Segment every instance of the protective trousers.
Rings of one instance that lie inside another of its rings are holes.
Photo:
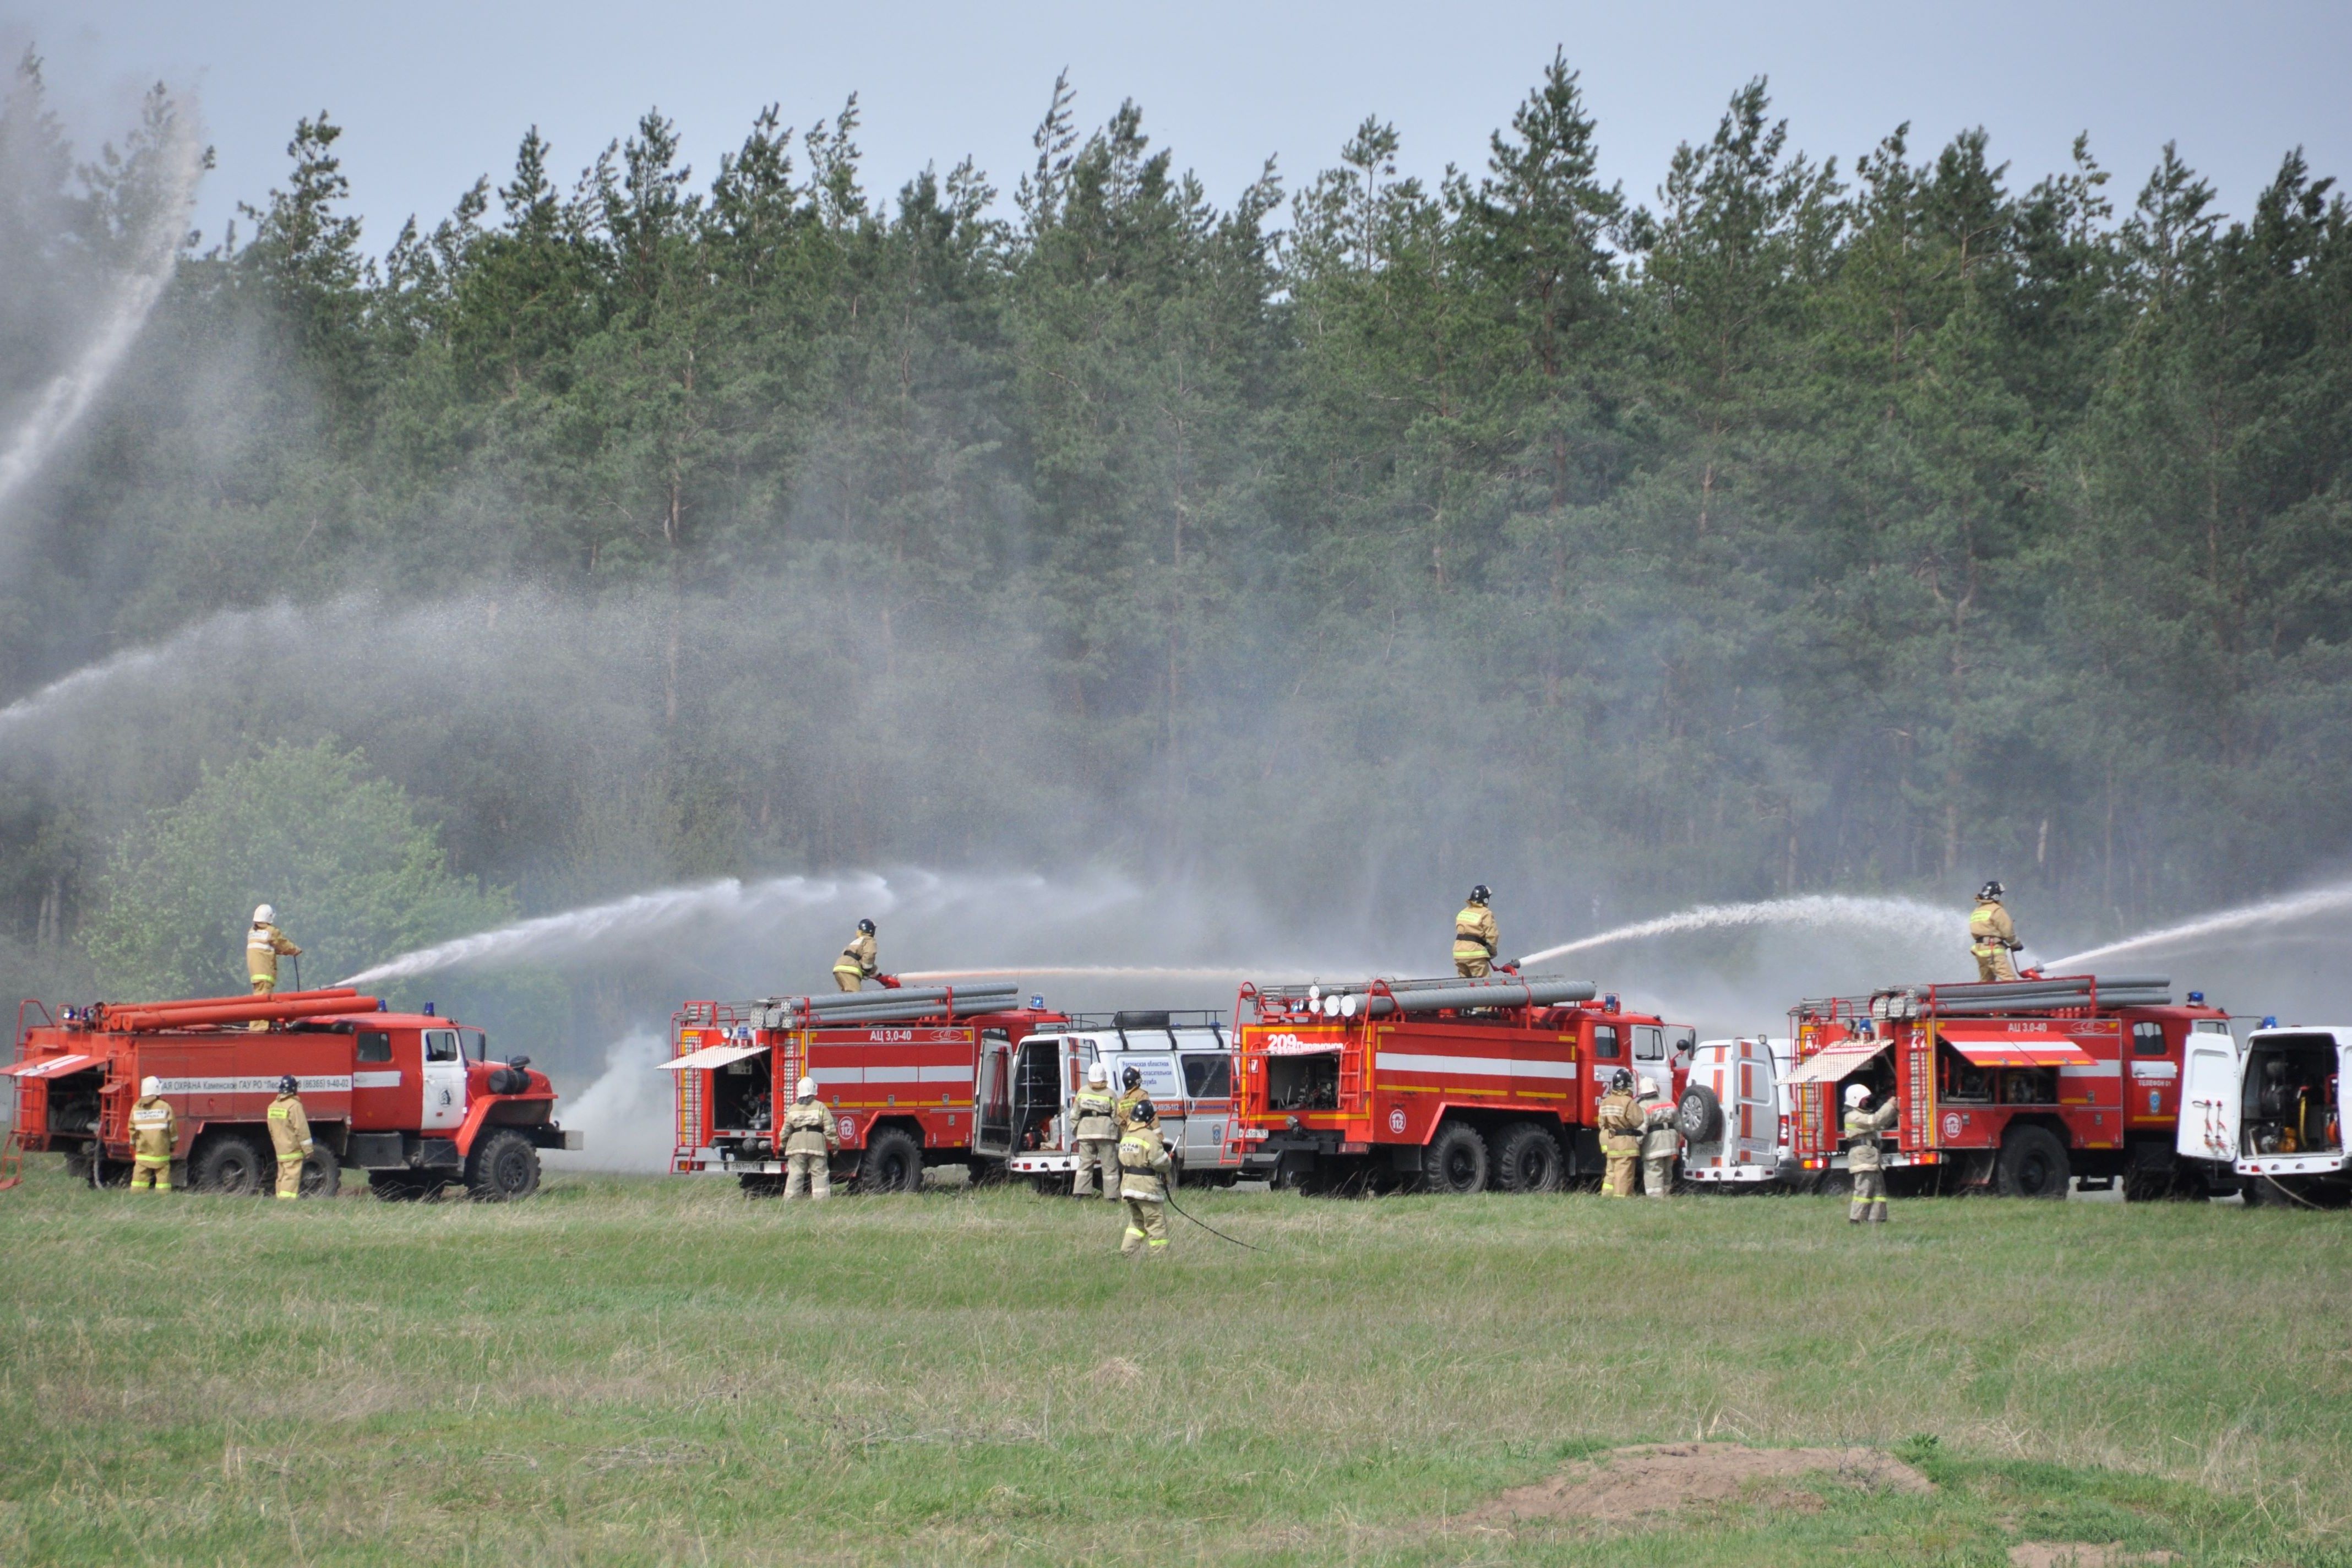
[[[1077,1162],[1072,1192],[1075,1196],[1091,1196],[1098,1171],[1105,1198],[1118,1199],[1118,1183],[1115,1139],[1079,1139],[1077,1142]]]
[[[289,1153],[282,1152],[278,1155],[275,1198],[288,1200],[299,1198],[300,1180],[305,1158],[299,1151]]]
[[[793,1152],[786,1154],[788,1173],[784,1195],[786,1199],[803,1196],[824,1200],[830,1196],[830,1155],[820,1152]]]
[[[1491,974],[1491,960],[1482,957],[1475,960],[1456,959],[1457,976],[1464,978],[1486,978]]]
[[[132,1191],[150,1190],[167,1194],[173,1190],[170,1157],[135,1154],[131,1186]]]
[[[1850,1223],[1885,1223],[1887,1218],[1888,1207],[1884,1170],[1873,1168],[1853,1171],[1853,1186],[1849,1215]]]
[[[1606,1169],[1601,1191],[1603,1195],[1621,1197],[1633,1195],[1636,1165],[1640,1163],[1638,1153],[1609,1152],[1606,1156]]]
[[[1643,1183],[1645,1195],[1664,1199],[1671,1194],[1674,1175],[1675,1155],[1653,1155],[1644,1157],[1643,1163]]]
[[[251,994],[256,997],[269,997],[275,994],[276,980],[275,975],[250,975]],[[266,1021],[256,1020],[247,1025],[248,1032],[266,1032],[269,1026]]]
[[[837,969],[832,971],[839,991],[846,993],[858,991],[862,988],[863,973],[856,969]]]
[[[2020,977],[2014,966],[2011,950],[2005,946],[1979,944],[1972,947],[1971,952],[1977,963],[1980,983],[2017,981]]]
[[[1131,1258],[1148,1249],[1154,1256],[1169,1246],[1169,1236],[1162,1204],[1154,1200],[1126,1198],[1129,1219],[1120,1247],[1121,1256]]]

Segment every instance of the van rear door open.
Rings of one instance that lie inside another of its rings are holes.
[[[2182,1077],[2181,1109],[2177,1129],[2177,1153],[2183,1158],[2232,1164],[2238,1154],[2241,1092],[2239,1051],[2231,1036],[2194,1032],[2187,1039]]]

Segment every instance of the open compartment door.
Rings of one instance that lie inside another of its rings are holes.
[[[2183,1158],[2232,1164],[2238,1155],[2242,1090],[2240,1054],[2231,1037],[2197,1032],[2188,1036],[2182,1076],[2181,1108],[2177,1125],[2177,1153]]]

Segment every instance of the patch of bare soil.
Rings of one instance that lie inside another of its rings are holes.
[[[1731,1444],[1695,1443],[1633,1447],[1613,1451],[1603,1459],[1580,1461],[1548,1481],[1507,1491],[1465,1517],[1468,1522],[1491,1524],[1543,1520],[1623,1521],[1702,1504],[1752,1499],[1773,1483],[1816,1476],[1861,1489],[1927,1492],[1933,1485],[1916,1470],[1880,1451],[1867,1447],[1768,1449]]]
[[[2177,1554],[2167,1551],[2129,1552],[2119,1543],[2097,1544],[2065,1542],[2023,1542],[2010,1548],[2009,1560],[2013,1568],[2138,1568],[2142,1565],[2168,1564],[2180,1561]]]

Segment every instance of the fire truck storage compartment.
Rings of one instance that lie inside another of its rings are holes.
[[[1302,1054],[1266,1057],[1267,1107],[1274,1110],[1330,1110],[1338,1107],[1339,1055],[1337,1049]]]
[[[2331,1034],[2267,1036],[2252,1042],[2248,1048],[2243,1086],[2244,1153],[2334,1153],[2342,1151],[2338,1044]]]
[[[40,1085],[47,1097],[47,1127],[52,1139],[94,1135],[100,1127],[100,1095],[103,1075],[101,1068],[92,1068],[63,1075]]]
[[[1022,1149],[1040,1147],[1052,1142],[1052,1121],[1061,1111],[1062,1099],[1058,1038],[1044,1037],[1024,1041],[1017,1054],[1013,1084],[1013,1122],[1017,1134],[1013,1147]]]
[[[765,1132],[772,1121],[772,1066],[773,1051],[763,1050],[720,1066],[711,1073],[714,1132]]]

